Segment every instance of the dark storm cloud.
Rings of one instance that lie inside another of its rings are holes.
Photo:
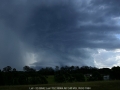
[[[120,44],[119,39],[116,38],[115,35],[120,33],[119,28],[120,30],[120,26],[116,25],[116,21],[111,18],[118,17],[119,13],[118,12],[120,11],[116,11],[113,9],[117,9],[119,5],[114,1],[109,1],[112,3],[107,4],[106,0],[98,0],[100,1],[92,0],[73,0],[68,1],[62,0],[61,1],[55,0],[51,0],[47,2],[44,0],[35,0],[37,1],[29,0],[23,0],[15,1],[11,0],[13,1],[1,1],[0,6],[0,10],[1,14],[0,15],[0,25],[2,26],[0,30],[0,37],[1,45],[0,43],[1,55],[0,54],[1,58],[0,57],[3,66],[10,65],[16,67],[17,67],[17,65],[21,66],[28,65],[34,65],[37,67],[45,66],[68,65],[78,65],[80,66],[85,65],[89,65],[94,66],[94,64],[92,56],[93,53],[97,53],[97,49],[107,49],[111,50],[113,49],[120,48]],[[33,61],[28,59],[26,55],[30,55],[31,53],[36,56]]]
[[[15,36],[14,32],[13,32],[8,28],[2,24],[0,26],[0,68],[2,68],[6,66],[10,65],[14,67],[17,67],[19,70],[24,64],[24,60],[23,56],[24,54],[22,53],[19,41],[20,40],[16,37],[18,36]]]

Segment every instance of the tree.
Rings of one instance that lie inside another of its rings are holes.
[[[13,68],[13,71],[16,72],[17,71],[16,68]]]
[[[59,70],[59,66],[56,66],[55,69],[55,71],[58,71]]]
[[[10,85],[13,84],[13,75],[11,71],[12,71],[12,67],[10,66],[5,67],[3,68],[4,76],[4,82],[6,85]]]
[[[0,71],[0,85],[4,85],[4,81],[3,72]]]
[[[4,67],[3,70],[4,72],[8,72],[12,71],[12,67],[10,66],[6,66],[8,67]]]
[[[116,67],[112,67],[112,68],[111,71],[112,69],[111,75],[112,80],[113,79],[117,79],[120,80],[120,67],[118,66]]]
[[[66,79],[65,78],[63,74],[62,73],[58,73],[54,75],[54,78],[56,82],[60,83],[65,82]]]
[[[19,76],[18,70],[17,72],[16,68],[13,68],[12,72],[13,80],[13,85],[18,85],[19,84],[18,80]]]
[[[95,73],[94,71],[92,75],[93,81],[103,80],[103,78],[101,74],[97,71],[95,71]]]
[[[30,71],[30,67],[28,66],[24,66],[23,69],[25,72],[29,72]]]
[[[103,74],[104,75],[109,75],[111,72],[112,71],[108,68],[101,68],[100,70],[99,68],[99,73]]]
[[[83,74],[81,73],[76,73],[74,74],[73,75],[74,79],[75,77],[75,81],[80,82],[85,81],[85,78]]]
[[[24,85],[28,83],[27,82],[26,75],[23,73],[22,72],[19,76],[18,81],[20,85]]]

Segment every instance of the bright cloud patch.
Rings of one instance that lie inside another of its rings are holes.
[[[105,67],[109,67],[109,68],[113,66],[119,66],[120,64],[120,55],[119,57],[120,53],[120,49],[112,50],[113,51],[108,51],[104,49],[98,49],[98,53],[93,55],[95,66],[101,68]]]
[[[26,53],[25,57],[26,61],[26,65],[31,65],[31,64],[36,62],[36,58],[37,58],[36,54],[32,53]],[[29,62],[29,63],[28,64],[28,62]]]
[[[120,39],[120,34],[116,34],[115,36],[119,39]]]

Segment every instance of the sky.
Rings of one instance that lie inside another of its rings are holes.
[[[90,66],[94,67],[103,68],[107,67],[110,68],[114,66],[120,66],[120,10],[119,5],[120,7],[120,1],[114,0],[48,0],[1,0],[0,3],[0,68],[2,69],[3,67],[10,66],[17,69],[17,70],[21,70],[25,65],[38,69],[42,67],[69,66]]]

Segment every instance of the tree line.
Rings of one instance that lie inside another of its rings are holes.
[[[1,70],[0,71],[0,85],[19,85],[36,84],[46,84],[48,83],[47,79],[49,75],[53,75],[54,77],[54,81],[58,83],[67,82],[73,82],[94,81],[103,80],[103,76],[105,75],[109,75],[110,76],[110,80],[120,80],[120,67],[118,66],[115,67],[115,66],[110,69],[111,68],[101,68],[99,69],[95,67],[87,66],[81,66],[83,67],[75,66],[63,66],[61,67],[57,66],[54,68],[50,67],[42,68],[38,70],[35,70],[35,69],[28,66],[24,66],[23,69],[23,71],[18,71],[14,68],[11,67],[11,66],[7,66],[5,67]]]

